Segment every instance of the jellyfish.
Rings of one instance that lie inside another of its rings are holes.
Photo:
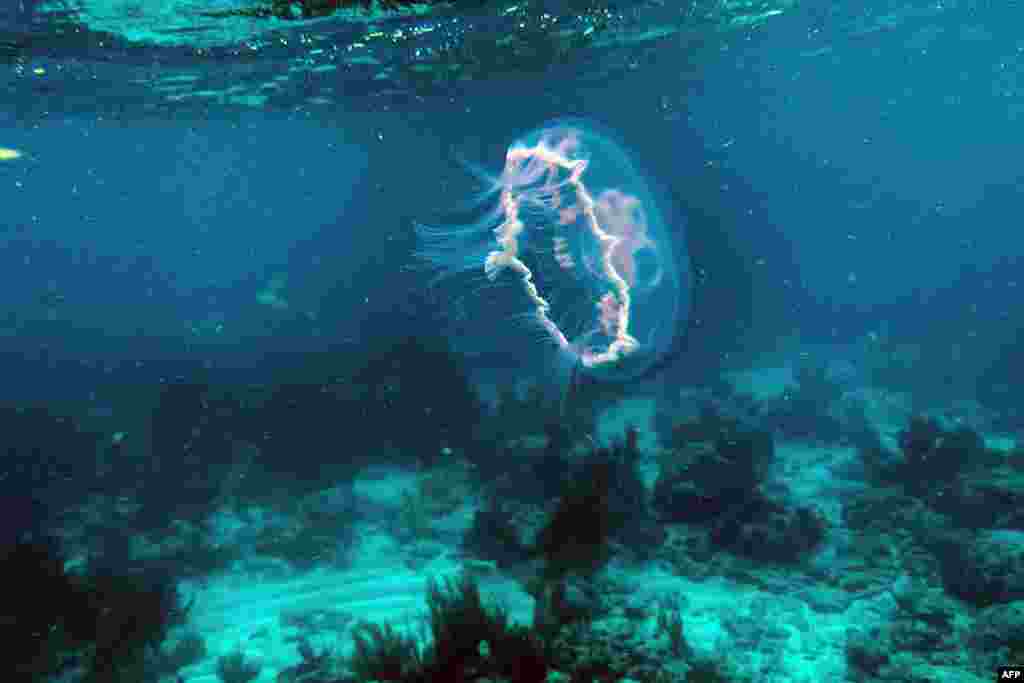
[[[441,224],[417,224],[417,261],[434,272],[433,283],[443,285],[450,308],[448,331],[454,347],[472,354],[482,348],[496,349],[514,361],[532,356],[531,345],[553,351],[551,368],[543,372],[562,394],[582,374],[600,381],[629,381],[652,370],[671,351],[688,317],[690,277],[683,219],[678,215],[669,223],[664,206],[622,145],[610,134],[587,120],[553,121],[523,136],[508,147],[503,168],[496,176],[472,166],[485,188],[451,213],[457,219]]]

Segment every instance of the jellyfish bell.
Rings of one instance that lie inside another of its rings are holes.
[[[419,262],[436,273],[435,281],[444,287],[453,314],[445,326],[456,349],[474,350],[490,346],[519,359],[523,368],[538,348],[549,351],[539,373],[564,398],[579,381],[622,382],[642,377],[670,351],[688,315],[689,264],[685,249],[683,220],[669,215],[622,145],[611,134],[584,120],[555,120],[527,134],[508,146],[503,169],[494,174],[476,171],[486,184],[466,216],[447,224],[416,226]]]

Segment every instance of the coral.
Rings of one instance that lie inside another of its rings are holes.
[[[714,523],[711,534],[711,541],[716,545],[742,555],[767,562],[786,563],[796,562],[807,553],[819,546],[825,537],[827,526],[821,514],[810,508],[789,508],[761,497],[756,497],[744,506],[735,509],[733,513]]]
[[[207,653],[205,641],[199,633],[192,631],[185,631],[170,637],[163,650],[161,660],[161,668],[166,671],[173,672],[196,663],[205,658]]]
[[[258,677],[262,667],[259,663],[247,659],[244,653],[240,650],[218,658],[216,668],[217,675],[222,683],[248,683]]]
[[[735,508],[744,506],[754,498],[756,489],[763,479],[768,466],[774,457],[774,442],[771,434],[753,425],[721,415],[709,405],[698,420],[677,425],[673,433],[673,449],[662,461],[662,467],[655,485],[653,504],[662,521],[699,523],[711,521],[727,515]]]
[[[295,665],[282,670],[277,677],[277,683],[315,683],[321,681],[350,681],[352,678],[343,678],[340,674],[344,668],[352,669],[354,665],[351,660],[345,662],[328,649],[317,652],[306,638],[300,638],[297,648],[301,661]]]
[[[1024,663],[1024,600],[993,606],[982,611],[972,633],[972,645],[983,658],[989,659],[987,668],[992,668],[999,664],[1009,662]]]
[[[729,683],[730,679],[723,671],[721,666],[713,662],[703,660],[694,663],[686,673],[685,683]]]
[[[505,567],[519,563],[528,558],[529,550],[524,543],[516,526],[510,521],[506,507],[497,497],[491,497],[487,505],[475,512],[472,525],[463,541],[464,547],[480,557],[496,560],[498,567]]]
[[[389,624],[382,626],[373,623],[361,622],[353,628],[354,653],[349,663],[351,669],[361,681],[377,681],[384,683],[403,680],[408,675],[418,670],[422,665],[418,644],[415,636],[406,636],[397,631]]]
[[[963,473],[949,486],[933,491],[928,497],[929,504],[938,512],[945,514],[958,526],[970,529],[995,528],[1024,529],[1024,471],[1015,471],[1006,461],[986,467],[982,462],[973,462],[971,470]],[[1001,460],[1003,456],[995,456]]]
[[[467,574],[443,582],[429,581],[427,600],[432,643],[423,656],[424,663],[417,681],[456,681],[469,680],[471,671],[479,674],[472,677],[499,676],[515,683],[540,683],[544,681],[548,668],[546,655],[541,644],[528,629],[512,625],[504,608],[487,606],[483,601],[475,580]]]
[[[90,639],[95,643],[91,665],[92,671],[101,679],[115,676],[123,667],[134,668],[141,664],[147,650],[159,649],[170,627],[184,619],[191,605],[183,607],[179,603],[176,578],[161,569],[149,569],[131,574],[123,574],[104,571],[89,576],[85,585],[90,606],[96,615]]]
[[[568,625],[588,623],[600,614],[607,613],[608,609],[601,592],[589,576],[570,575],[553,579],[538,576],[531,588],[536,601],[534,609],[534,627],[540,632],[549,636],[557,633],[564,627]]]
[[[479,657],[479,645],[482,640],[492,646],[500,640],[509,628],[508,615],[503,609],[485,607],[477,583],[468,575],[464,575],[442,582],[431,580],[428,584],[427,598],[430,630],[433,637],[432,656],[437,660],[448,662],[472,660]]]
[[[985,607],[1024,599],[1024,531],[1010,530],[994,530],[973,534],[955,533],[949,534],[933,542],[932,549],[939,561],[941,574],[947,592],[974,606]]]
[[[879,628],[871,632],[851,631],[847,639],[845,650],[848,667],[851,673],[859,680],[863,677],[877,677],[885,665],[889,663],[892,645],[887,633],[883,633]]]
[[[21,675],[20,681],[47,680],[67,662],[79,661],[87,672],[87,679],[94,682],[137,679],[146,664],[158,663],[168,669],[174,660],[160,651],[169,628],[183,619],[188,608],[180,606],[174,577],[159,569],[145,567],[131,574],[94,569],[81,576],[66,573],[64,558],[55,542],[38,541],[20,543],[0,550],[0,569],[10,586],[17,587],[8,597],[4,619],[0,619],[0,632],[9,653],[8,669]]]
[[[535,549],[545,560],[545,574],[554,579],[572,571],[591,573],[602,567],[609,557],[609,541],[629,527],[637,530],[646,529],[653,520],[649,514],[644,487],[635,471],[635,461],[638,456],[635,431],[629,431],[625,442],[591,453],[582,467],[566,484],[555,510],[538,536]]]
[[[660,606],[657,615],[657,632],[659,636],[667,636],[669,643],[669,650],[674,657],[682,657],[692,655],[692,650],[686,640],[679,603],[667,602]]]
[[[93,614],[84,595],[64,570],[64,559],[55,542],[46,541],[18,542],[0,550],[0,566],[9,589],[5,600],[3,617],[0,621],[0,633],[6,648],[5,667],[29,680],[40,679],[57,668],[62,657],[53,637],[71,629],[68,640],[88,639]]]
[[[965,427],[945,431],[936,419],[917,415],[911,419],[907,427],[900,433],[899,443],[905,459],[904,482],[913,487],[927,487],[951,481],[978,454],[985,451],[984,440],[975,432]]]

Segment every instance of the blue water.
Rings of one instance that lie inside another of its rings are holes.
[[[751,24],[699,22],[673,7],[635,2],[610,10],[617,33],[603,28],[601,9],[525,3],[491,14],[477,10],[380,21],[379,29],[417,37],[367,43],[372,59],[358,59],[372,29],[332,19],[210,48],[132,43],[26,1],[0,11],[0,398],[6,533],[58,534],[70,560],[110,556],[109,566],[133,565],[139,553],[110,551],[109,528],[158,544],[178,514],[222,545],[242,548],[249,563],[217,565],[217,572],[258,572],[259,538],[294,523],[360,514],[363,521],[413,514],[399,484],[423,476],[447,457],[466,457],[481,476],[445,508],[446,522],[422,534],[446,549],[427,563],[459,557],[471,516],[510,485],[542,517],[556,508],[557,486],[579,461],[526,475],[513,453],[581,453],[621,438],[626,424],[640,424],[641,477],[652,496],[676,422],[699,420],[706,405],[773,435],[776,450],[761,486],[794,506],[820,505],[831,529],[816,556],[780,570],[729,545],[720,553],[752,561],[762,590],[787,595],[813,579],[834,588],[858,567],[865,535],[895,548],[903,520],[882,532],[852,520],[866,490],[924,509],[963,537],[922,539],[893,551],[902,569],[831,611],[823,594],[795,594],[820,616],[838,614],[856,627],[860,608],[897,633],[909,617],[877,596],[932,589],[940,610],[980,629],[1002,617],[983,610],[1021,602],[1024,581],[1018,572],[980,598],[949,579],[949,547],[977,556],[1024,531],[1020,517],[991,501],[1024,499],[1016,477],[1024,435],[1020,201],[1024,63],[1019,33],[1024,11],[1016,5],[878,3],[852,8],[805,2]],[[466,335],[499,332],[515,312],[512,303],[477,287],[469,307],[454,282],[438,288],[419,263],[416,225],[438,221],[465,199],[490,188],[467,165],[498,176],[510,146],[552,120],[571,116],[613,132],[665,216],[676,216],[687,289],[659,336],[650,370],[581,377],[540,340],[479,354]],[[703,595],[732,601],[738,573],[704,560],[666,591],[690,601],[688,637],[706,655],[721,636],[739,653],[783,636],[741,633],[739,615],[770,608],[738,601],[709,622]],[[383,522],[352,537],[388,539],[352,555],[333,547],[275,577],[287,583],[320,568],[392,571],[409,603],[421,606],[427,572],[415,557],[399,568],[386,563],[411,541]],[[902,680],[893,663],[865,669],[833,639],[816,645],[794,610],[774,617],[796,631],[780,664],[739,658],[764,680],[804,680],[799,651],[846,680]],[[914,651],[935,681],[984,674],[1020,645],[943,631],[946,646]],[[237,620],[219,591],[202,593],[202,572],[175,555],[170,561],[197,602],[194,625],[217,645],[182,680],[215,680],[213,661],[251,631],[224,635],[217,625]],[[972,455],[926,492],[911,485],[907,467],[935,471],[930,457],[952,458],[942,442]],[[536,596],[510,586],[529,572],[504,568],[488,585],[528,622]],[[983,522],[959,507],[967,470],[999,481],[1003,497],[977,499]],[[153,501],[136,519],[105,510],[105,533],[81,521],[95,499]],[[632,556],[621,582],[661,586],[668,566]],[[264,650],[266,679],[301,660],[284,635]],[[562,406],[548,413],[510,400],[556,381]],[[316,490],[332,501],[305,517],[270,500]],[[544,11],[565,17],[566,43],[553,43]],[[540,26],[513,51],[500,50],[517,25]],[[331,594],[339,608],[355,615],[359,594]],[[367,608],[364,616],[401,623],[399,612]],[[576,417],[563,406],[590,400],[598,410]],[[676,519],[669,535],[710,525]],[[57,423],[97,435],[84,445]],[[225,506],[233,487],[252,509]],[[938,430],[921,456],[915,434]],[[982,441],[953,438],[964,427]],[[912,648],[894,635],[892,652]]]

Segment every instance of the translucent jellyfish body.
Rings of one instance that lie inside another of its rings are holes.
[[[600,379],[632,379],[644,373],[670,350],[688,314],[689,270],[681,218],[670,224],[645,179],[635,168],[623,148],[592,125],[576,120],[553,123],[530,133],[508,148],[503,169],[497,177],[482,175],[488,187],[467,206],[476,220],[453,225],[417,226],[420,259],[436,268],[449,296],[457,324],[450,328],[456,348],[499,348],[514,355],[517,345],[539,342],[557,350],[560,362]],[[452,278],[459,273],[475,273],[480,278]],[[522,328],[534,333],[523,338]]]

